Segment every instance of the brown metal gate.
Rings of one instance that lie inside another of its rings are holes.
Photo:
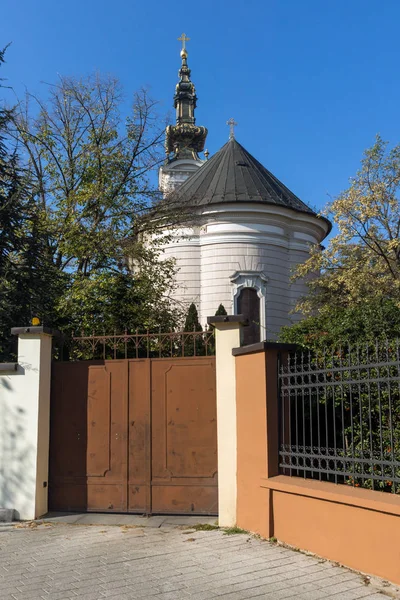
[[[53,362],[52,378],[49,499],[49,510],[74,511],[78,510],[143,513],[170,513],[217,514],[217,444],[216,421],[215,357],[192,357],[164,359],[132,359],[72,362]]]

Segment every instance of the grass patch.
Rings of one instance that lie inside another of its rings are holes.
[[[187,529],[189,529],[197,531],[210,531],[217,530],[219,529],[218,525],[206,524],[198,524],[191,526]]]
[[[236,526],[233,527],[225,528],[224,529],[224,535],[247,534],[249,534],[249,532]]]
[[[271,537],[270,539],[269,537],[269,542],[274,543],[276,544],[277,542],[277,538],[275,537]]]
[[[249,532],[236,526],[224,528],[220,528],[216,523],[216,525],[208,524],[194,524],[196,525],[184,528],[188,530],[183,533],[192,533],[195,531],[210,531],[219,530],[223,531],[224,535],[247,534],[249,534]]]

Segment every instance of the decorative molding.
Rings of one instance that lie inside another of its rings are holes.
[[[228,205],[211,205],[202,207],[201,215],[207,217],[214,223],[218,215],[224,216],[224,218],[238,218],[247,213],[248,215],[255,214],[261,215],[266,219],[286,223],[292,230],[294,222],[297,226],[311,228],[319,239],[319,243],[324,239],[329,232],[329,225],[323,218],[306,213],[296,212],[291,209],[275,205],[246,203],[242,205],[233,203]]]
[[[264,273],[255,271],[237,271],[229,277],[235,289],[240,291],[241,288],[246,287],[252,288],[256,289],[259,297],[266,297],[266,284],[268,283],[269,279]]]
[[[237,314],[237,301],[240,293],[243,288],[251,288],[257,290],[257,295],[260,300],[260,337],[263,338],[266,333],[266,308],[267,286],[269,279],[263,272],[255,271],[244,271],[236,271],[230,278],[232,285],[232,302],[234,314]]]
[[[199,234],[188,235],[187,237],[174,234],[173,238],[164,248],[191,246],[200,246],[204,247],[212,245],[217,246],[221,244],[234,243],[244,243],[263,246],[268,245],[278,246],[288,250],[293,248],[309,252],[309,244],[303,243],[298,243],[294,244],[289,242],[289,240],[281,239],[260,234],[223,234],[215,235],[205,234],[197,235]]]
[[[270,237],[264,234],[258,234],[255,233],[251,234],[219,234],[218,236],[214,235],[202,235],[200,239],[200,245],[202,246],[223,244],[232,243],[230,244],[240,243],[244,243],[260,245],[268,245],[277,246],[289,250],[294,249],[309,252],[309,243],[307,242],[300,243],[298,242],[294,243],[286,239],[280,239],[277,237]]]
[[[202,166],[205,161],[204,160],[184,159],[180,159],[170,163],[166,165],[161,166],[160,169],[164,172],[186,172],[189,170],[195,171]]]
[[[207,225],[207,234],[215,235],[234,232],[248,234],[256,233],[257,234],[266,233],[286,237],[287,235],[283,227],[270,224],[263,224],[259,222],[243,221],[240,223],[227,222],[217,223],[211,223]]]

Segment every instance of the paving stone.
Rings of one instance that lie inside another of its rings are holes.
[[[380,583],[366,586],[360,575],[313,556],[306,555],[246,535],[226,536],[222,530],[185,532],[181,523],[187,523],[187,518],[156,517],[149,519],[133,516],[144,525],[140,530],[114,524],[126,517],[125,524],[132,523],[130,515],[113,515],[111,520],[96,514],[94,524],[92,515],[66,515],[65,519],[74,519],[73,523],[51,521],[51,526],[40,525],[34,528],[17,527],[4,530],[0,538],[0,600],[76,600],[183,600],[291,600],[322,600],[330,598],[334,600],[378,599],[383,597],[378,591],[387,589]],[[87,518],[92,524],[81,523]]]
[[[43,600],[44,596],[40,596],[34,595],[36,596],[29,595],[13,594],[10,596],[10,600]]]
[[[78,595],[80,600],[100,600],[100,598],[104,598],[104,596],[100,596],[99,593],[100,592],[88,592],[84,593],[80,592]],[[73,597],[76,598],[77,596]]]
[[[383,594],[375,593],[369,596],[367,596],[368,600],[384,600],[385,596],[381,595]],[[339,599],[339,596],[336,597]],[[340,597],[340,600],[341,600],[342,597]]]
[[[331,600],[358,600],[366,597],[371,598],[371,591],[367,585],[362,588],[358,588],[330,596]],[[380,595],[380,600],[385,600],[385,596]]]

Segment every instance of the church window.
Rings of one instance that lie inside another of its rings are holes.
[[[238,314],[242,314],[249,320],[249,326],[242,328],[242,344],[245,345],[256,343],[260,341],[260,299],[255,288],[243,287],[240,291],[237,301],[237,310]]]

